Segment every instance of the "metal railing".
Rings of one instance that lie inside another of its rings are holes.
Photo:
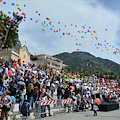
[[[42,119],[43,115],[49,114],[50,115],[53,109],[58,109],[56,114],[59,114],[60,116],[60,111],[62,107],[65,113],[66,111],[66,107],[68,106],[64,104],[69,104],[73,101],[72,100],[64,99],[60,100],[62,99],[58,99],[58,100],[44,101],[40,102],[42,101],[36,101],[35,104],[34,115],[35,115],[37,120]],[[45,111],[46,107],[45,109],[46,106],[48,108],[48,112]],[[53,107],[50,107],[50,105],[53,105]]]

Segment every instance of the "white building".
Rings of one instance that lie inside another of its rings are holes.
[[[42,55],[36,55],[33,57],[37,57],[35,58],[37,59],[32,61],[37,64],[37,66],[41,64],[42,65],[46,65],[51,68],[58,69],[60,70],[66,66],[68,65],[63,64],[63,61],[59,59],[45,54],[40,54]]]

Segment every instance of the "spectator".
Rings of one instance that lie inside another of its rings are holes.
[[[4,94],[1,100],[3,105],[1,115],[1,120],[3,120],[5,114],[6,120],[8,120],[8,113],[10,110],[10,105],[12,102],[11,98],[8,94],[10,93],[6,90],[5,92],[4,90]]]
[[[23,83],[19,88],[18,90],[19,94],[19,111],[21,111],[21,108],[23,104],[24,100],[24,96],[26,93],[25,87]]]
[[[33,99],[34,91],[33,84],[31,83],[29,83],[27,90],[28,101],[31,107],[33,108]]]
[[[57,100],[58,98],[57,102],[57,106],[60,106],[60,103],[62,95],[62,90],[60,85],[58,85],[57,92]]]

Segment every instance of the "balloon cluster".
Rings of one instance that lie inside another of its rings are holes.
[[[95,104],[96,102],[99,106],[101,103],[101,102],[99,98],[96,98],[94,101]]]
[[[113,54],[117,55],[115,54],[120,54],[120,49],[116,48],[115,47],[115,46],[110,44],[108,41],[103,39],[103,44],[97,42],[99,40],[99,37],[95,34],[97,34],[97,31],[90,26],[84,25],[83,24],[80,28],[80,26],[76,24],[65,25],[65,24],[63,25],[65,28],[66,30],[68,27],[69,31],[70,29],[74,29],[74,27],[77,35],[78,36],[73,35],[70,31],[64,32],[66,31],[62,31],[62,26],[61,22],[59,21],[57,21],[57,27],[60,27],[57,29],[54,28],[55,26],[51,20],[50,18],[46,17],[44,21],[42,22],[41,23],[41,24],[43,28],[41,28],[42,31],[46,31],[44,30],[49,26],[51,26],[49,30],[52,31],[57,34],[57,33],[59,34],[60,32],[60,38],[64,38],[65,35],[74,39],[75,39],[76,43],[75,41],[76,48],[77,46],[77,51],[79,51],[79,48],[83,47],[84,49],[85,47],[85,43],[86,45],[87,41],[85,41],[86,37],[86,35],[90,35],[90,39],[92,39],[91,42],[93,42],[93,40],[98,43],[96,43],[94,44],[97,50],[101,49],[101,52],[104,52],[103,48],[104,49],[106,50],[104,51],[109,51],[109,48],[112,48],[114,50],[113,53]],[[11,3],[11,5],[15,7],[16,5],[17,9],[16,14],[23,17],[24,18],[23,21],[24,23],[25,22],[27,18],[27,14],[25,12],[21,12],[23,11],[22,6],[25,7],[27,6],[24,3],[21,7],[19,3]],[[30,21],[34,21],[34,19],[37,24],[39,21],[39,16],[41,15],[37,9],[35,12],[37,15],[38,16],[37,20],[36,20],[30,16],[30,18],[29,16]],[[6,19],[4,18],[8,17],[8,13],[10,16],[11,12],[9,10],[7,15],[6,13],[5,16],[2,16],[1,19]],[[109,30],[106,28],[103,30],[106,32]],[[4,5],[8,3],[4,1],[3,3]],[[17,19],[14,16],[13,20]],[[19,23],[23,22],[21,20],[20,19]],[[11,22],[11,19],[10,20]],[[78,41],[79,40],[81,41]]]

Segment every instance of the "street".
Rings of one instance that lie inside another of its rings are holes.
[[[73,112],[69,113],[62,113],[59,115],[57,114],[51,117],[44,118],[44,120],[120,120],[120,110],[118,110],[107,112],[99,112],[98,110],[98,116],[96,117],[97,116],[93,116],[93,111],[88,111],[88,110],[85,112],[77,112],[71,113]]]

